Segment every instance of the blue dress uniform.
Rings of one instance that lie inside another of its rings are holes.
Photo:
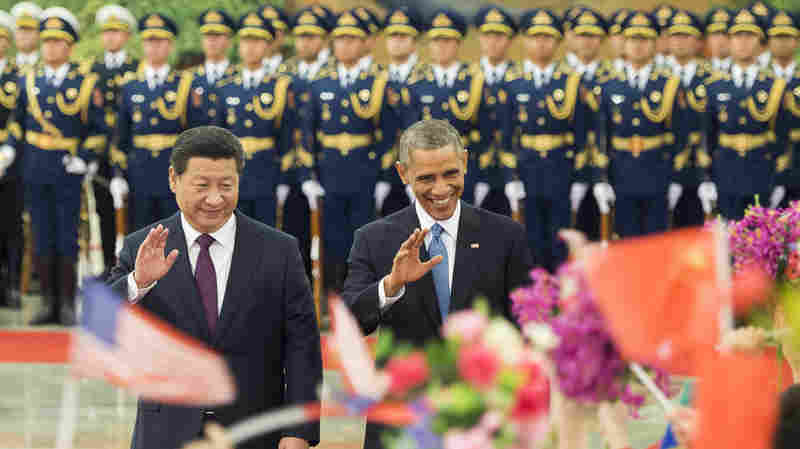
[[[405,95],[409,95],[408,90],[410,80],[417,78],[425,73],[429,66],[420,60],[415,52],[404,65],[389,64],[387,68],[389,75],[389,86],[393,94],[389,101],[396,110],[396,116],[403,117],[403,103],[397,95],[401,92]],[[393,167],[397,159],[397,150],[396,146],[384,155],[382,166],[384,170],[384,180],[391,184],[391,190],[384,202],[380,212],[382,216],[387,216],[408,206],[410,201],[406,192],[406,187]],[[421,14],[415,9],[407,7],[399,7],[391,10],[387,13],[384,23],[384,32],[387,36],[392,35],[406,35],[418,38],[424,30],[424,24]],[[397,134],[394,138],[395,144],[399,139],[399,135],[403,129],[399,129]]]
[[[577,59],[570,65],[571,69],[581,75],[581,85],[585,92],[594,92],[595,96],[600,94],[603,85],[611,76],[614,70],[610,61],[598,59],[588,63],[584,63]],[[570,26],[573,34],[580,35],[605,36],[609,31],[608,23],[602,15],[594,10],[585,7],[579,9],[578,13],[573,14]],[[574,226],[586,234],[589,239],[596,240],[600,237],[600,213],[597,203],[589,195],[582,200],[574,217]],[[589,185],[592,181],[592,160],[598,155],[597,134],[591,126],[586,137],[586,144],[585,157],[576,158],[576,180]],[[599,111],[590,108],[597,107],[597,102],[589,104],[592,117]],[[590,121],[595,122],[593,117]]]
[[[788,207],[791,203],[800,199],[800,161],[798,161],[798,147],[800,141],[800,67],[794,60],[788,67],[779,67],[774,60],[771,67],[777,79],[778,78],[785,80],[787,84],[785,90],[785,105],[790,113],[791,121],[789,136],[790,143],[785,153],[778,157],[776,166],[777,172],[776,184],[786,187],[786,194],[781,204],[782,207]],[[796,15],[782,11],[771,17],[767,33],[770,37],[777,36],[791,36],[797,38],[800,34],[800,21]]]
[[[291,78],[287,75],[265,75],[259,70],[262,79],[244,79],[251,74],[239,67],[232,76],[218,82],[214,89],[216,100],[215,107],[217,120],[214,124],[231,130],[241,141],[245,155],[245,164],[240,179],[238,208],[245,214],[271,226],[275,225],[276,209],[275,189],[277,185],[284,182],[283,178],[293,162],[290,151],[293,135],[293,128],[296,124],[293,94],[291,88]],[[272,40],[275,32],[271,24],[254,12],[241,17],[238,36]]]
[[[701,202],[697,194],[698,188],[703,178],[703,172],[707,169],[710,159],[697,156],[704,154],[703,143],[704,122],[706,118],[704,102],[698,99],[705,97],[705,82],[712,74],[711,68],[707,61],[694,59],[682,67],[675,60],[671,68],[673,75],[679,78],[687,100],[687,106],[685,112],[685,130],[688,134],[685,148],[681,149],[674,160],[674,168],[677,173],[675,179],[683,188],[683,192],[673,212],[673,227],[700,226],[705,221]],[[702,39],[705,27],[701,19],[691,12],[679,10],[669,20],[666,33],[671,36],[677,34],[689,34]]]
[[[433,119],[448,120],[460,134],[465,148],[469,151],[469,156],[462,199],[469,203],[474,203],[474,189],[477,182],[488,182],[486,172],[491,162],[491,155],[488,150],[494,131],[489,123],[483,123],[479,120],[483,93],[484,77],[479,65],[460,62],[458,71],[454,79],[447,81],[437,80],[433,66],[429,66],[423,74],[418,74],[409,81],[408,94],[401,90],[403,118],[403,129],[420,120]],[[451,37],[461,39],[466,35],[467,27],[466,21],[458,12],[442,9],[434,13],[430,21],[428,33],[428,38]]]
[[[233,75],[235,69],[226,59],[212,68],[208,62],[195,68],[193,72],[191,103],[192,107],[195,111],[193,126],[201,126],[208,125],[216,121],[214,105],[211,95],[214,85],[223,78],[227,78]],[[218,9],[208,9],[198,16],[197,21],[201,34],[223,34],[231,36],[236,32],[236,23],[225,11]],[[216,73],[220,69],[223,73]]]
[[[664,71],[656,69],[652,61],[634,80],[630,80],[631,67],[627,67],[625,72],[617,72],[602,87],[598,102],[597,127],[606,139],[601,144],[606,150],[596,158],[598,180],[608,179],[616,194],[615,229],[621,237],[637,236],[667,230],[667,193],[670,183],[675,182],[674,160],[679,150],[685,147],[686,134],[682,123],[685,100],[679,79]],[[642,12],[634,12],[623,22],[623,33],[626,37],[637,36],[655,39],[659,31],[658,23],[652,15]]]
[[[87,170],[66,170],[76,162],[70,159],[77,157],[87,164],[97,158],[97,148],[104,148],[107,132],[104,122],[103,96],[97,84],[97,74],[83,75],[76,65],[67,62],[57,69],[41,67],[35,70],[26,71],[20,79],[17,116],[21,132],[9,134],[8,143],[21,157],[22,171],[34,235],[35,258],[43,296],[51,308],[35,320],[35,324],[59,322],[60,304],[70,307],[75,295],[78,228],[83,173]],[[77,40],[77,19],[60,9],[48,9],[43,12],[40,24],[40,35],[43,40],[58,39],[67,41],[70,45]],[[73,320],[65,319],[65,324]]]
[[[139,60],[133,57],[123,49],[115,54],[106,52],[102,57],[89,60],[89,67],[86,71],[98,74],[98,85],[103,92],[104,97],[105,123],[109,129],[114,129],[118,108],[118,102],[120,87],[125,73],[137,70],[140,64]],[[109,270],[116,262],[115,248],[115,238],[116,232],[113,200],[107,185],[102,185],[96,180],[93,187],[96,203],[97,213],[100,219],[101,235],[105,266]],[[136,20],[128,10],[118,5],[106,5],[97,12],[95,21],[102,31],[113,30],[132,32],[136,26]],[[101,177],[111,179],[112,173],[108,149],[103,147],[103,153],[98,159],[99,166],[97,174]]]
[[[482,105],[479,111],[479,122],[488,124],[491,129],[498,130],[490,136],[486,136],[489,141],[489,151],[492,156],[490,164],[487,170],[487,177],[491,189],[483,203],[482,207],[493,212],[509,216],[511,215],[510,203],[504,193],[505,182],[504,171],[496,156],[500,148],[501,139],[499,118],[497,110],[499,106],[498,97],[507,94],[505,78],[507,72],[511,66],[510,61],[505,61],[493,67],[485,56],[480,61],[480,66],[485,80],[483,92]],[[513,17],[504,9],[493,4],[480,9],[474,18],[473,22],[478,31],[482,33],[501,33],[513,39],[517,31],[517,25]]]
[[[344,268],[355,230],[371,221],[375,215],[373,195],[375,185],[381,174],[381,162],[386,149],[383,137],[395,135],[397,123],[386,100],[388,77],[385,72],[367,73],[357,64],[352,68],[360,73],[347,83],[339,72],[343,69],[342,65],[325,68],[311,84],[306,111],[300,112],[303,119],[303,144],[295,151],[299,168],[298,173],[301,183],[315,175],[326,191],[323,204],[323,226],[326,272],[336,274],[327,277],[326,283],[336,288],[343,282]],[[367,27],[352,11],[341,13],[332,33],[334,37],[344,35],[366,38],[368,32]]]
[[[119,113],[116,125],[116,140],[111,149],[112,166],[124,173],[130,186],[129,205],[132,210],[130,223],[134,229],[139,229],[174,213],[179,209],[169,186],[167,174],[172,147],[181,131],[191,128],[196,111],[191,107],[190,93],[193,77],[190,72],[179,73],[171,68],[163,83],[150,89],[144,67],[139,71],[125,73],[119,101]],[[172,20],[160,14],[150,14],[139,20],[140,34],[142,38],[153,36],[172,38],[177,34],[177,28]]]
[[[0,306],[20,306],[20,300],[18,287],[23,245],[21,216],[23,208],[23,189],[19,158],[15,158],[10,165],[4,164],[5,169],[0,174],[0,204],[4,205],[4,216],[0,221]],[[13,116],[19,91],[18,80],[18,69],[11,59],[5,58],[0,63],[0,98],[0,145],[7,143],[10,132],[19,132]],[[10,31],[13,27],[13,22],[6,23],[0,22],[0,38],[10,39]]]
[[[506,78],[507,93],[499,93],[498,107],[502,141],[499,159],[504,169],[506,183],[518,177],[525,186],[525,221],[529,244],[536,263],[550,269],[555,269],[566,256],[565,246],[557,237],[557,231],[570,227],[570,186],[576,179],[578,161],[586,159],[585,146],[590,112],[581,98],[580,75],[569,71],[565,66],[553,61],[548,68],[540,68],[543,73],[552,70],[550,77],[537,82],[534,78],[532,63],[526,61],[510,70]],[[560,19],[548,9],[534,9],[524,12],[520,20],[520,30],[528,35],[545,34],[561,37],[563,28]]]
[[[739,74],[740,68],[734,64],[731,69],[731,74],[717,72],[706,81],[707,109],[707,134],[708,148],[712,149],[710,175],[718,190],[718,207],[721,215],[728,219],[741,219],[748,206],[755,203],[755,194],[765,205],[775,183],[776,161],[787,149],[789,129],[792,122],[784,105],[786,82],[766,70],[758,71],[757,65],[744,69],[750,73]],[[763,23],[747,9],[741,9],[731,16],[728,30],[730,34],[741,32],[752,32],[764,37]]]

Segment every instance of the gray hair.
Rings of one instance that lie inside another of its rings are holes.
[[[408,165],[410,158],[410,154],[412,150],[436,150],[450,145],[457,153],[461,153],[464,149],[460,134],[448,121],[431,119],[416,122],[404,131],[399,140],[399,154],[398,158],[400,163]]]

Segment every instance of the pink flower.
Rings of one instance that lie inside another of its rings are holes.
[[[476,343],[471,345],[462,347],[459,354],[458,366],[458,370],[461,377],[472,385],[480,389],[488,388],[492,385],[500,369],[500,362],[494,353],[480,343]]]
[[[429,375],[429,369],[424,353],[418,351],[403,356],[393,357],[388,363],[385,371],[389,375],[390,379],[389,393],[395,395],[403,395],[413,388],[418,386],[426,381]]]
[[[538,418],[545,414],[549,408],[550,398],[550,387],[549,380],[539,364],[529,361],[519,367],[527,374],[526,383],[517,391],[515,401],[511,413],[511,417],[518,421],[526,421]]]
[[[450,339],[457,339],[463,344],[468,345],[474,343],[479,340],[487,327],[489,322],[488,318],[482,313],[472,310],[465,310],[450,314],[443,326],[443,333],[445,338]]]
[[[477,427],[465,431],[465,430],[456,429],[447,431],[444,436],[443,443],[444,449],[485,449],[493,447],[490,435],[486,429],[481,427]]]

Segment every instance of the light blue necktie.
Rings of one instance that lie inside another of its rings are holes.
[[[429,246],[429,254],[431,259],[439,255],[443,257],[442,261],[433,267],[432,271],[436,294],[437,294],[440,312],[444,321],[448,313],[450,304],[449,270],[448,253],[441,237],[443,230],[441,224],[435,223],[431,228],[432,239]]]

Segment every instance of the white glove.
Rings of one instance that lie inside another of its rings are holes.
[[[307,180],[302,183],[301,188],[302,191],[307,198],[311,210],[317,210],[317,196],[325,196],[325,191],[323,187],[317,181],[313,180]]]
[[[519,201],[526,196],[524,185],[520,180],[516,180],[510,182],[505,185],[504,192],[509,201],[512,212],[519,212]]]
[[[15,159],[16,152],[14,148],[7,144],[5,144],[0,147],[0,178],[4,176],[6,170],[11,166]]]
[[[88,169],[87,176],[92,177],[94,177],[97,173],[99,169],[99,164],[97,161],[93,161],[88,164]]]
[[[611,185],[606,182],[602,182],[594,185],[593,189],[593,193],[598,205],[600,212],[605,215],[610,213],[610,206],[615,200],[615,193]]]
[[[776,186],[773,191],[770,197],[770,208],[777,208],[786,195],[786,190],[785,186]]]
[[[668,195],[668,207],[670,211],[674,210],[676,206],[682,195],[683,190],[683,186],[677,183],[672,182],[669,186]]]
[[[712,203],[718,199],[718,195],[716,185],[712,182],[707,181],[702,183],[698,188],[698,197],[700,198],[704,212],[707,214],[711,213],[713,208]]]
[[[475,207],[480,207],[484,201],[490,190],[489,184],[484,182],[479,182],[475,184],[474,195],[474,203]]]
[[[409,200],[412,205],[415,201],[415,196],[412,187],[409,185],[405,185],[405,190],[406,194],[409,199]]]
[[[375,204],[376,210],[380,211],[386,198],[387,198],[391,190],[391,184],[385,181],[378,181],[375,186],[374,193]]]
[[[290,186],[285,184],[279,184],[276,188],[276,194],[278,205],[281,206],[284,204],[287,198],[290,191]]]
[[[124,242],[124,236],[118,234],[116,237],[115,244],[115,257],[119,257],[120,252],[123,248]]]
[[[573,212],[577,212],[580,206],[588,191],[588,183],[576,183],[571,184],[570,196],[571,210]]]
[[[111,179],[109,186],[109,190],[113,199],[114,209],[121,209],[123,206],[125,197],[129,194],[129,186],[126,180],[120,176],[116,176]]]
[[[77,156],[66,155],[61,159],[67,173],[77,175],[85,175],[88,171],[88,167],[85,161],[81,158]]]

